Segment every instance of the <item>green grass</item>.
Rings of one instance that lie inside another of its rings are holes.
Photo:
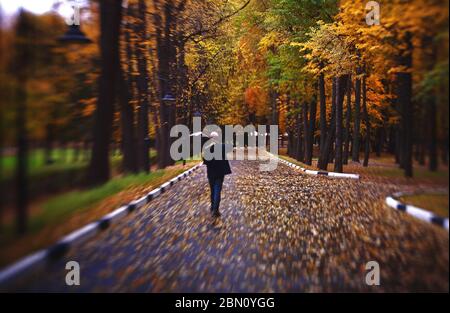
[[[399,168],[379,167],[372,167],[370,166],[366,168],[363,168],[364,172],[368,175],[380,176],[390,178],[404,177],[404,171]]]
[[[43,210],[41,214],[37,215],[30,223],[31,230],[39,228],[46,224],[54,222],[60,218],[73,212],[87,209],[104,199],[128,188],[149,183],[154,180],[161,177],[165,174],[165,170],[159,170],[148,174],[132,175],[113,179],[105,184],[95,188],[83,191],[73,191],[54,198],[42,205]]]
[[[449,177],[449,172],[443,170],[435,172],[432,172],[425,168],[414,168],[413,177],[415,179],[431,181],[438,183],[448,183]],[[399,178],[404,177],[404,171],[397,167],[374,167],[370,166],[364,169],[364,172],[369,175],[380,176],[390,178]]]
[[[76,168],[82,168],[87,166],[88,162],[87,160],[82,158],[78,161],[74,160],[76,150],[71,148],[63,149],[57,148],[52,151],[53,164],[45,164],[45,149],[35,149],[29,152],[28,159],[28,167],[29,175],[32,176],[44,174],[48,172],[51,173]],[[3,173],[1,179],[9,179],[13,176],[17,159],[15,155],[9,155],[7,156],[1,156],[0,162],[2,162],[2,167]],[[118,164],[122,161],[122,156],[117,154],[111,154],[111,160],[114,164]],[[156,158],[156,150],[150,150],[150,158]],[[80,154],[84,154],[84,152],[80,150]]]
[[[163,169],[147,174],[139,174],[113,178],[108,182],[100,186],[89,189],[66,192],[60,195],[52,197],[47,201],[40,205],[42,211],[29,217],[29,228],[30,232],[35,232],[45,226],[59,221],[75,212],[81,212],[88,209],[109,197],[124,190],[138,186],[149,184],[167,174],[167,170]],[[12,232],[12,225],[7,224],[3,226],[7,233]],[[180,169],[173,174],[173,177],[183,172],[186,169]],[[194,161],[188,160],[187,164],[191,163]],[[176,163],[181,164],[182,160]]]
[[[428,193],[430,194],[425,194],[405,196],[400,199],[404,203],[418,207],[432,212],[442,217],[449,217],[449,201],[448,194],[438,194]]]
[[[77,163],[55,163],[50,165],[37,167],[32,171],[30,171],[28,178],[28,189],[30,201],[42,197],[84,186],[85,184],[85,176],[88,165],[86,162],[79,162]],[[16,189],[15,188],[15,178],[12,172],[9,176],[4,175],[0,180],[0,188],[3,188],[3,200],[6,205],[10,205],[14,202]],[[121,167],[121,157],[111,157],[111,166],[114,173]]]
[[[97,204],[108,197],[124,190],[135,186],[146,185],[159,178],[163,177],[168,172],[165,170],[158,170],[146,175],[145,173],[114,178],[108,182],[100,186],[91,189],[79,191],[73,191],[54,197],[42,205],[43,211],[29,222],[31,230],[40,228],[44,225],[51,223],[73,212],[88,209],[92,206]],[[184,170],[179,170],[174,176],[180,174]],[[177,162],[179,165],[181,162]]]
[[[45,153],[44,149],[37,149],[30,151],[27,159],[28,161],[28,167],[31,173],[42,168],[51,167],[58,165],[66,164],[70,162],[74,159],[75,153],[74,149],[58,149],[53,150],[52,154],[52,158],[54,163],[49,165],[45,164]],[[2,156],[1,160],[4,170],[6,174],[13,172],[16,164],[16,155],[9,155],[7,156]],[[83,161],[79,163],[84,163]]]
[[[45,165],[45,157],[43,149],[37,149],[30,152],[28,159],[28,182],[29,196],[31,201],[40,197],[46,196],[78,188],[85,186],[86,170],[89,165],[87,160],[75,162],[72,158],[63,158],[62,155],[74,153],[75,150],[71,149],[64,150],[55,148],[54,155],[59,157],[54,157],[54,163]],[[15,177],[14,175],[16,160],[15,156],[3,156],[1,159],[4,170],[0,178],[0,188],[3,188],[4,202],[6,206],[12,204],[15,198]],[[118,154],[112,154],[110,158],[112,172],[113,176],[121,172],[122,156]],[[150,155],[153,164],[156,159],[156,150],[151,150]]]

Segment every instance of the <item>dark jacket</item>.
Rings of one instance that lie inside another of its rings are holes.
[[[222,178],[227,175],[232,174],[231,168],[230,167],[229,162],[226,158],[226,145],[221,143],[222,147],[222,156],[221,160],[215,160],[215,159],[208,161],[204,159],[203,159],[205,164],[207,168],[208,179],[218,179]],[[211,148],[211,152],[214,153],[214,150],[218,144],[214,144]]]

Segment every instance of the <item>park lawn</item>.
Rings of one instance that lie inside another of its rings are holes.
[[[414,175],[413,179],[424,180],[432,182],[440,183],[444,183],[448,182],[449,175],[448,174],[448,170],[440,170],[436,172],[432,172],[427,169],[423,167],[414,167]],[[395,178],[404,177],[404,171],[398,167],[392,168],[394,167],[370,166],[366,168],[362,168],[361,173],[371,176],[378,176]]]
[[[53,163],[51,164],[45,164],[45,149],[34,149],[30,151],[27,158],[28,163],[28,168],[30,175],[37,174],[41,171],[45,171],[57,169],[75,165],[85,164],[87,162],[82,158],[77,161],[74,160],[75,150],[69,148],[65,149],[57,148],[52,151]],[[0,163],[2,161],[3,172],[5,178],[11,177],[14,173],[16,162],[16,155],[5,155],[1,157]]]
[[[448,167],[442,166],[438,171],[434,172],[430,171],[427,167],[414,164],[413,173],[413,178],[407,178],[404,176],[404,172],[395,162],[393,157],[389,158],[383,157],[378,158],[374,157],[370,159],[369,167],[363,167],[362,164],[355,163],[350,161],[349,164],[344,166],[344,172],[360,174],[362,178],[367,178],[371,179],[396,181],[396,182],[408,184],[426,184],[448,186],[449,176]]]
[[[363,167],[361,163],[355,163],[350,161],[348,165],[344,165],[344,173],[350,173],[359,174],[363,178],[382,180],[394,180],[403,183],[419,183],[448,186],[449,176],[448,167],[441,167],[438,171],[434,172],[429,171],[426,167],[415,164],[414,167],[414,177],[410,179],[404,177],[404,171],[396,165],[392,156],[383,156],[379,157],[371,157],[370,162],[368,167]],[[316,170],[317,158],[313,158],[313,165],[309,166],[292,158],[287,156],[285,149],[280,149],[280,158],[310,170]],[[334,164],[328,164],[328,171],[333,171],[334,168]]]
[[[449,194],[428,193],[424,193],[426,194],[409,195],[401,197],[400,199],[403,203],[421,208],[432,212],[439,216],[444,217],[449,217]]]
[[[29,152],[27,160],[28,160],[28,165],[29,175],[32,177],[42,175],[40,174],[52,173],[74,168],[85,168],[88,164],[87,153],[84,151],[80,151],[81,157],[77,160],[75,160],[75,149],[69,148],[55,148],[52,152],[53,164],[45,164],[45,149],[34,149]],[[2,175],[1,179],[9,179],[13,176],[17,159],[15,155],[6,155],[0,156],[0,160],[2,169]],[[111,161],[115,164],[120,163],[122,158],[119,154],[111,153]],[[150,158],[156,158],[156,150],[151,149],[150,154]]]
[[[29,202],[34,203],[40,199],[76,189],[83,188],[86,184],[86,175],[89,164],[87,159],[78,160],[67,158],[60,158],[54,157],[54,163],[50,164],[45,164],[44,159],[44,151],[41,149],[30,151],[28,162],[28,186]],[[0,178],[0,188],[2,188],[2,193],[4,206],[8,208],[14,205],[16,194],[16,190],[15,177],[14,173],[16,160],[14,156],[4,156],[0,159],[4,170]],[[120,175],[122,166],[122,156],[113,152],[110,156],[111,172],[113,177]],[[65,150],[59,149],[54,152],[55,155],[60,154],[69,155],[75,150],[67,149]],[[155,150],[151,150],[150,155],[152,164],[156,162],[157,156]],[[5,212],[7,218],[12,212],[8,209]]]
[[[0,268],[32,252],[49,246],[65,235],[79,228],[99,219],[123,205],[132,201],[144,195],[179,174],[196,165],[199,161],[188,161],[185,167],[179,161],[175,166],[145,174],[133,175],[115,178],[103,185],[88,190],[72,191],[50,198],[37,206],[41,208],[29,217],[29,232],[20,238],[14,234],[12,221],[3,226],[3,231],[0,237]]]

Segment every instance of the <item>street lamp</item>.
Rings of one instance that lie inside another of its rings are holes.
[[[164,128],[168,127],[168,125],[170,125],[169,127],[174,126],[176,123],[176,107],[174,104],[176,101],[176,99],[170,91],[169,91],[164,94],[164,95],[162,99],[163,109],[162,107],[165,116],[167,117],[168,115],[168,119],[164,124]],[[169,146],[171,143],[173,138],[169,138]],[[162,79],[161,80],[167,81],[168,80],[160,78]],[[167,132],[170,132],[170,129],[168,129]],[[183,164],[185,164],[185,161],[183,161]]]
[[[68,29],[64,35],[58,38],[59,43],[60,42],[67,43],[71,43],[88,44],[92,43],[92,40],[87,37],[81,30],[79,25],[74,24],[68,26]]]
[[[195,137],[200,137],[200,146],[204,146],[203,145],[205,141],[203,132],[201,130],[198,132],[194,133],[194,126],[195,125],[191,124],[191,128],[192,134],[191,136],[193,141],[190,142],[192,148],[193,147],[195,146]],[[193,120],[194,119],[195,121],[195,118],[202,118],[202,114],[200,111],[196,110],[192,113]],[[194,157],[195,149],[192,149],[191,152],[191,157]],[[184,161],[183,164],[185,164],[185,160],[182,161]],[[190,123],[192,122],[191,120]]]
[[[72,25],[68,25],[68,28],[65,34],[57,39],[58,43],[71,44],[88,44],[92,43],[92,40],[87,37],[81,30],[79,25],[74,24]],[[81,126],[81,130],[85,127]]]

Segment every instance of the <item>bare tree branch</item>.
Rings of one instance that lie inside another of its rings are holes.
[[[184,37],[184,41],[186,42],[193,38],[194,37],[202,35],[215,30],[220,24],[231,18],[243,10],[250,4],[251,0],[247,0],[240,8],[232,13],[231,13],[220,18],[209,27],[205,29],[200,29]]]

